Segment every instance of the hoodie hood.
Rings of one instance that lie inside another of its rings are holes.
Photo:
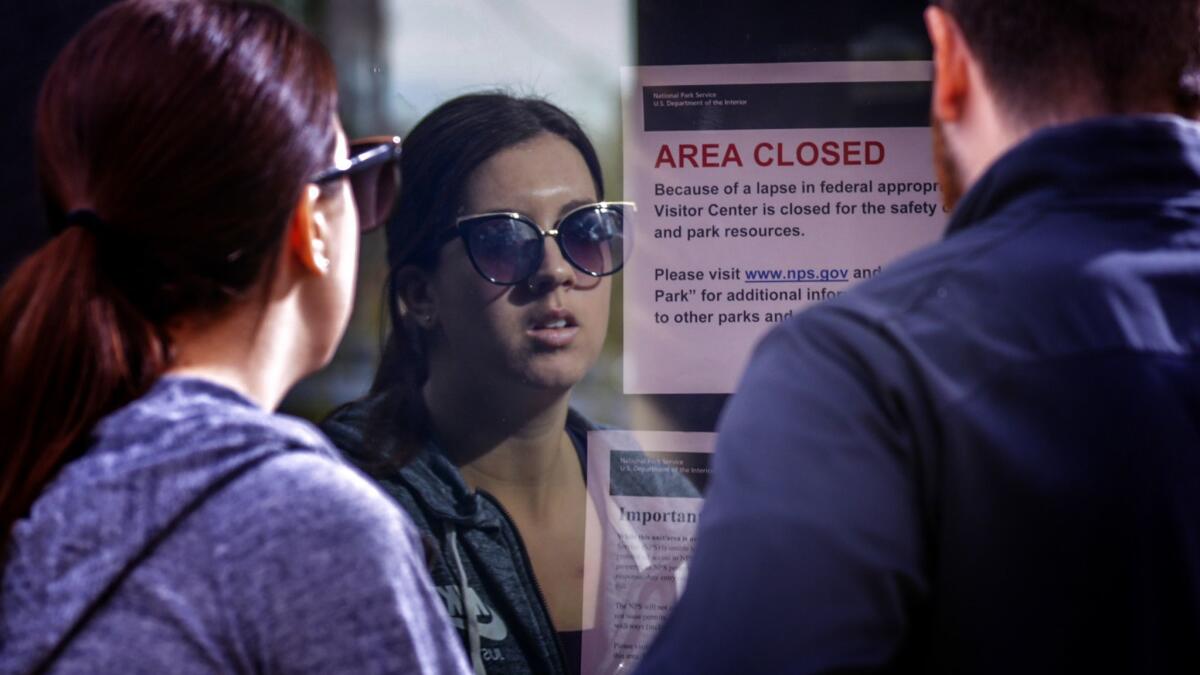
[[[164,376],[146,395],[103,419],[93,430],[89,450],[64,468],[33,505],[29,515],[15,524],[0,595],[0,672],[27,672],[35,668],[70,638],[75,626],[106,600],[114,585],[183,519],[228,482],[270,457],[298,449],[337,455],[317,429],[300,420],[270,414],[237,393],[204,380]]]
[[[385,394],[377,394],[342,406],[321,424],[321,428],[348,459],[365,470],[406,509],[423,535],[439,551],[429,570],[474,664],[490,673],[568,673],[564,654],[519,533],[496,498],[470,490],[455,467],[431,440],[405,464],[391,460],[387,424],[398,423]],[[671,561],[656,558],[653,542],[643,542],[631,523],[619,517],[617,504],[609,497],[596,505],[604,534],[623,547],[641,572],[657,563],[666,567]],[[627,494],[699,496],[687,478],[672,472],[629,473],[619,488]],[[588,432],[603,430],[572,408],[565,422],[586,480]],[[635,640],[640,629],[619,629],[610,641]],[[609,587],[600,597],[609,598],[626,591]],[[599,616],[616,616],[616,610],[605,605],[599,611]],[[631,439],[629,449],[639,447]]]
[[[386,486],[390,483],[400,483],[406,486],[425,512],[439,520],[463,527],[498,528],[502,526],[501,516],[495,509],[482,503],[483,497],[468,486],[457,469],[432,439],[426,441],[423,447],[405,463],[380,462],[380,457],[386,455],[389,440],[386,430],[370,429],[371,424],[388,424],[389,416],[383,413],[391,402],[386,394],[376,394],[366,398],[343,405],[321,423],[321,429],[344,456]],[[586,480],[586,438],[588,432],[600,428],[572,407],[568,412],[565,428],[572,441]]]

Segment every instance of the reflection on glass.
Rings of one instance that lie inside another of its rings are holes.
[[[437,542],[429,570],[473,662],[493,673],[500,662],[510,672],[577,672],[582,634],[595,626],[597,584],[584,585],[585,531],[601,522],[595,500],[588,500],[585,479],[587,433],[596,427],[570,405],[572,392],[599,358],[607,332],[613,276],[624,262],[623,227],[634,205],[602,202],[604,186],[596,150],[572,117],[543,100],[492,93],[459,97],[434,110],[407,135],[400,158],[403,183],[396,212],[387,225],[388,301],[392,329],[372,395],[341,408],[324,426],[336,443],[408,509],[426,539]]]
[[[523,0],[518,3],[482,3],[465,0],[273,0],[312,27],[329,47],[338,66],[342,94],[340,108],[350,137],[405,132],[439,104],[463,92],[496,87],[522,94],[549,96],[580,121],[593,140],[604,173],[609,179],[608,198],[620,199],[621,189],[619,68],[633,63],[632,2],[565,3],[554,0]],[[334,405],[362,394],[371,381],[379,357],[379,337],[383,330],[378,293],[360,292],[350,328],[331,366],[299,386],[284,404],[284,410],[318,420]],[[620,393],[621,313],[619,309],[621,280],[618,274],[608,340],[594,368],[576,390],[576,405],[606,422],[625,424],[630,417]],[[382,236],[374,233],[364,239],[359,288],[380,289],[388,275]]]

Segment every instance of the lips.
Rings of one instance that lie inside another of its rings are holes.
[[[532,318],[526,332],[536,343],[547,348],[562,348],[568,346],[575,338],[579,331],[579,326],[574,317],[570,312],[564,309],[552,309],[539,312]]]

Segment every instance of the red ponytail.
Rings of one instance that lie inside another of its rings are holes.
[[[47,74],[38,105],[35,135],[39,178],[52,223],[66,228],[19,267],[0,291],[0,422],[5,432],[0,445],[0,562],[13,528],[63,466],[87,448],[93,427],[104,416],[144,394],[171,364],[167,326],[178,318],[215,314],[249,295],[278,257],[290,213],[310,177],[331,161],[335,144],[336,82],[332,63],[321,44],[274,7],[241,0],[122,0],[102,11],[64,48]],[[73,225],[61,216],[74,208],[96,212]]]
[[[0,293],[0,413],[9,431],[4,446],[8,457],[0,468],[0,530],[7,534],[62,465],[83,447],[85,436],[101,417],[141,395],[167,368],[170,350],[163,336],[105,280],[95,234],[78,227],[70,227],[19,266]]]

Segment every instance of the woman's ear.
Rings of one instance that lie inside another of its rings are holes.
[[[328,240],[331,230],[325,216],[316,206],[322,192],[318,186],[309,183],[303,190],[290,218],[288,240],[291,252],[300,263],[302,268],[313,274],[320,276],[328,274],[330,267],[328,248]]]
[[[423,329],[431,329],[437,322],[437,308],[436,295],[433,291],[431,278],[427,271],[414,265],[406,265],[395,272],[394,285],[396,296],[392,300],[399,304],[400,315],[410,318]]]

